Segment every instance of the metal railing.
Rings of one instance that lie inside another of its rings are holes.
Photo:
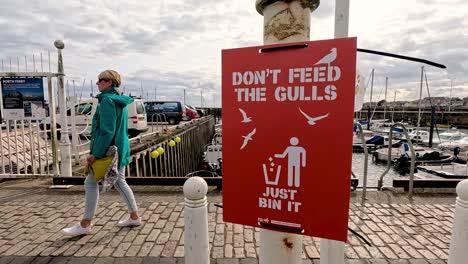
[[[204,145],[210,141],[214,132],[214,120],[211,116],[200,120],[199,122],[191,123],[186,129],[173,134],[169,132],[165,134],[161,133],[158,134],[159,138],[155,140],[153,144],[145,142],[144,145],[151,144],[153,145],[135,153],[131,155],[131,161],[127,169],[127,175],[139,177],[176,177],[188,175],[196,169],[204,150]],[[159,155],[155,158],[151,158],[151,153],[161,147],[164,149],[164,153]],[[169,142],[177,137],[181,139],[180,143],[176,143],[171,147]]]
[[[368,162],[368,151],[366,141],[364,137],[362,126],[360,123],[355,121],[354,123],[358,128],[360,137],[361,137],[362,146],[364,151],[364,159],[363,178],[363,190],[362,195],[361,204],[364,204],[366,199],[367,186]],[[353,176],[356,176],[355,173],[351,172]]]
[[[167,130],[168,127],[166,115],[165,114],[157,113],[156,113],[151,116],[151,123],[154,125],[155,123],[158,127],[159,123],[163,128],[163,130]],[[154,116],[156,116],[156,124],[154,121]],[[153,125],[152,127],[152,131],[154,131],[154,127]],[[165,124],[165,128],[164,126]]]
[[[47,139],[47,131],[40,129],[40,121],[24,120],[6,121],[5,126],[0,127],[0,166],[0,178],[20,178],[42,176],[53,176],[53,164],[54,162],[52,153],[50,143]]]
[[[383,179],[390,169],[391,165],[391,158],[392,144],[393,132],[392,134],[393,129],[399,126],[403,129],[403,132],[407,140],[410,149],[411,155],[410,175],[409,188],[409,197],[412,198],[413,192],[414,180],[415,154],[414,148],[405,126],[401,123],[395,123],[395,124],[391,126],[389,136],[389,143],[387,166],[386,170],[383,172],[378,181],[378,190],[382,190],[383,184]]]

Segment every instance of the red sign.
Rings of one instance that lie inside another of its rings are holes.
[[[347,235],[351,169],[353,118],[356,70],[356,38],[350,38],[289,44],[290,48],[282,49],[282,45],[241,48],[222,51],[223,158],[223,195],[224,221],[269,229],[337,240],[346,241]]]

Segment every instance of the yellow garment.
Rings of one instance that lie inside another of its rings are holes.
[[[88,174],[90,170],[91,169],[96,180],[97,181],[99,181],[103,179],[105,175],[107,170],[111,163],[114,157],[115,156],[109,156],[104,158],[96,159],[91,165],[87,165],[86,170],[86,174]]]

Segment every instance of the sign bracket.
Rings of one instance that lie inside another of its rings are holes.
[[[270,224],[259,221],[258,224],[269,229],[272,229],[283,232],[285,231],[291,233],[296,233],[300,234],[304,233],[305,230],[301,228],[290,227],[280,226]]]
[[[308,46],[308,44],[304,43],[302,44],[295,44],[291,45],[277,46],[273,47],[263,48],[259,50],[261,54],[262,53],[271,52],[281,50],[290,49],[294,49],[307,48]]]

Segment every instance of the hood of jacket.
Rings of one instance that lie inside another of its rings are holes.
[[[102,92],[96,96],[96,97],[100,103],[101,102],[103,98],[108,98],[115,102],[114,103],[122,108],[132,103],[134,100],[132,97],[121,95],[120,94],[117,87],[112,87]]]

